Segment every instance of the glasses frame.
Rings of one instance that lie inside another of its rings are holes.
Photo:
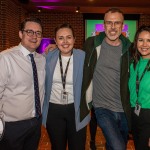
[[[35,35],[37,36],[35,37],[42,38],[43,36],[41,31],[25,30],[22,30],[22,32],[26,32],[26,34],[30,37],[34,36]]]
[[[108,27],[112,27],[113,26],[118,28],[122,26],[121,25],[123,24],[123,22],[119,21],[113,21],[115,22],[111,21],[104,21],[104,24]]]

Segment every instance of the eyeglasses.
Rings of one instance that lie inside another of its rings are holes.
[[[113,21],[106,21],[104,22],[107,27],[112,27],[114,25],[115,27],[119,27],[124,23],[120,21],[111,22]]]
[[[22,31],[26,32],[29,37],[32,37],[35,33],[37,37],[40,38],[42,37],[42,32],[40,31],[27,30],[22,30]]]

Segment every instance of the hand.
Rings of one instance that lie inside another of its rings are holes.
[[[4,120],[0,117],[0,140],[2,140],[4,134],[5,128],[5,124]]]
[[[49,51],[52,51],[57,47],[56,44],[50,44],[45,48],[45,52],[47,55]]]
[[[149,137],[148,145],[150,148],[150,139]]]

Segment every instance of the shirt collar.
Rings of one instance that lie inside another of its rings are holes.
[[[20,49],[20,50],[24,56],[28,56],[31,52],[28,50],[20,43],[19,45]],[[33,52],[32,53],[35,57],[35,52]]]

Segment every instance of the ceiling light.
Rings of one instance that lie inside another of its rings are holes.
[[[76,7],[76,8],[75,12],[78,13],[80,12],[80,7]]]
[[[42,9],[43,8],[38,8],[38,12],[41,13]]]

